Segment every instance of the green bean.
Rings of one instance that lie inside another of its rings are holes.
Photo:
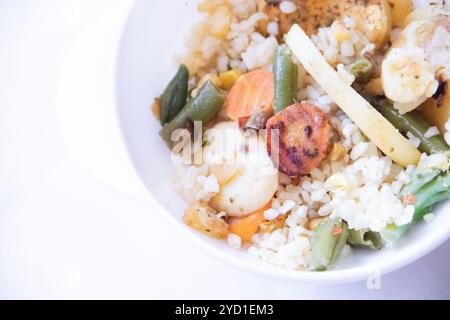
[[[366,247],[373,250],[377,250],[381,249],[382,245],[381,237],[379,233],[371,231],[367,229],[363,230],[359,230],[349,229],[349,235],[347,241],[348,244],[352,246]]]
[[[200,88],[196,96],[189,101],[173,120],[166,124],[160,131],[160,135],[170,148],[172,144],[172,133],[177,129],[184,128],[188,125],[189,121],[201,121],[204,125],[214,118],[224,103],[224,95],[215,87],[211,81],[208,81]]]
[[[419,149],[421,152],[425,152],[429,154],[449,151],[450,149],[441,135],[434,136],[426,139],[425,134],[432,125],[424,119],[418,111],[413,111],[409,113],[402,115],[386,100],[380,100],[373,106],[398,129],[405,134],[409,132],[419,139],[421,143],[420,144]]]
[[[312,248],[310,256],[308,260],[308,269],[316,271],[325,271],[333,265],[339,257],[346,243],[348,235],[348,228],[346,223],[340,220],[327,220],[320,223],[315,232],[312,239]]]
[[[394,224],[390,224],[385,227],[385,228],[381,230],[380,234],[383,239],[391,246],[393,245],[408,232],[411,227],[411,224],[404,225],[400,226],[398,226]]]
[[[356,82],[361,84],[365,84],[369,82],[371,79],[373,75],[374,69],[373,64],[367,59],[361,59],[356,61],[349,66],[349,72],[353,74],[356,78]]]
[[[160,110],[160,121],[162,125],[166,124],[166,123],[171,121],[180,111],[184,107],[186,103],[188,92],[189,70],[185,65],[181,65],[178,70],[177,74],[175,76],[168,85],[165,90],[161,97]]]
[[[274,103],[274,113],[278,113],[288,106],[292,105],[297,99],[298,71],[298,67],[292,60],[290,51],[287,47],[283,46],[277,49],[273,67],[274,75],[275,92]]]

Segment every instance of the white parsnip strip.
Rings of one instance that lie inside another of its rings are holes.
[[[401,165],[405,166],[418,163],[420,158],[421,153],[386,119],[347,83],[340,78],[338,74],[327,62],[311,40],[301,28],[300,26],[294,25],[286,36],[286,42],[294,54],[303,65],[308,72],[334,101],[355,123],[370,140],[374,143],[389,157],[395,162]]]

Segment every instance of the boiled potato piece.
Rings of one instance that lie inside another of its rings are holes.
[[[399,164],[405,166],[418,163],[421,154],[395,127],[378,112],[360,95],[347,83],[339,77],[337,73],[327,62],[311,40],[298,25],[294,25],[286,37],[286,41],[293,53],[311,75],[340,108],[349,116],[368,138],[378,146],[386,155]]]
[[[190,227],[201,232],[206,235],[218,239],[224,239],[228,236],[228,232],[229,226],[226,221],[220,218],[216,215],[214,211],[209,208],[204,207],[196,205],[191,206],[187,207],[184,213],[183,218],[184,223]]]
[[[427,120],[431,123],[438,127],[441,133],[445,134],[446,131],[445,126],[446,123],[450,117],[450,81],[448,78],[443,85],[441,83],[442,89],[442,93],[436,98],[432,98],[428,100],[421,106],[420,110]]]
[[[391,9],[392,25],[395,26],[401,26],[405,18],[413,9],[413,4],[412,0],[388,0]]]
[[[366,34],[370,41],[380,48],[389,38],[391,30],[391,16],[389,4],[387,0],[368,0],[364,1],[358,0],[292,0],[296,5],[298,10],[289,14],[282,13],[279,6],[282,1],[266,1],[266,6],[265,11],[268,16],[270,21],[277,21],[280,25],[281,36],[288,32],[293,24],[299,24],[309,36],[315,34],[320,27],[329,27],[334,21],[342,19],[347,16],[356,18],[359,29]]]

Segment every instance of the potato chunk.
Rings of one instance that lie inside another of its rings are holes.
[[[218,239],[224,239],[228,236],[228,232],[229,226],[226,221],[218,217],[211,209],[196,205],[192,205],[187,207],[184,213],[183,220],[185,224],[194,229],[197,230],[206,235]]]
[[[389,4],[391,8],[392,25],[397,26],[401,26],[405,18],[413,9],[413,1],[411,0],[388,0]]]

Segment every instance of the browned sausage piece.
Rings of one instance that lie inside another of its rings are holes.
[[[288,107],[268,120],[267,124],[268,134],[268,151],[275,165],[279,171],[291,177],[298,177],[309,173],[321,163],[327,156],[331,149],[332,145],[333,130],[329,122],[329,119],[327,114],[310,102],[297,103]]]

